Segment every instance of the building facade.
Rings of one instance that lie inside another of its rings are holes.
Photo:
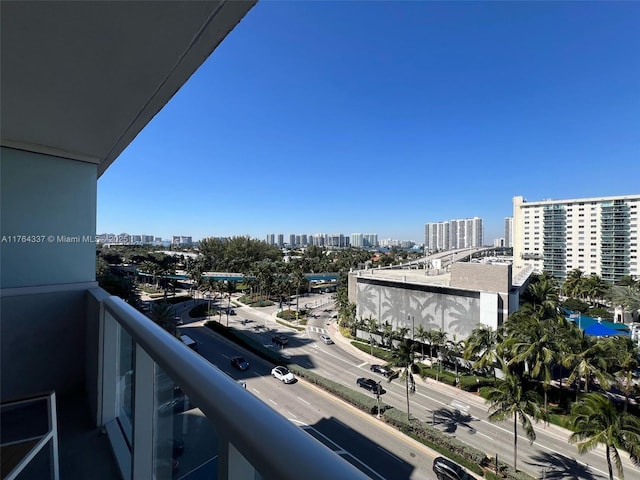
[[[513,247],[513,217],[506,217],[504,221],[504,243],[502,246],[510,248]]]
[[[387,321],[394,329],[407,328],[409,339],[420,325],[426,330],[436,329],[462,340],[466,339],[478,325],[487,325],[496,330],[506,320],[509,314],[517,309],[519,295],[512,287],[512,268],[510,264],[488,264],[457,262],[452,264],[450,273],[430,277],[412,270],[363,270],[349,273],[349,300],[356,305],[356,318],[374,318],[380,325]]]
[[[425,248],[430,252],[463,248],[479,247],[483,245],[483,220],[477,216],[472,218],[430,223],[425,224]]]
[[[528,203],[522,196],[513,197],[513,232],[514,264],[516,268],[532,265],[537,273],[545,271],[563,281],[571,270],[579,269],[586,275],[597,274],[605,281],[614,282],[626,275],[637,277],[639,273],[638,254],[638,230],[640,195],[599,197],[565,200],[546,200]]]

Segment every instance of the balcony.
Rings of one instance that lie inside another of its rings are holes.
[[[60,404],[56,416],[61,434],[59,449],[61,478],[130,479],[146,478],[167,479],[178,478],[188,472],[197,472],[207,478],[232,479],[266,478],[289,479],[300,478],[301,472],[309,479],[341,478],[346,479],[366,478],[362,473],[322,444],[276,412],[221,371],[120,299],[109,295],[100,288],[86,290],[88,332],[86,350],[97,352],[95,369],[86,364],[86,372],[95,371],[96,377],[88,376],[89,383],[95,382],[97,398],[68,394]],[[54,454],[38,456],[19,478],[41,478],[58,459]],[[10,411],[3,411],[3,426],[22,421],[24,417]],[[93,407],[98,426],[91,421]],[[282,462],[282,452],[287,452],[287,462]]]

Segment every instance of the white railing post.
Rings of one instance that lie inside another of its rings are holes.
[[[133,446],[132,456],[133,466],[133,478],[153,478],[154,436],[154,389],[154,363],[151,357],[136,342],[134,376],[135,380],[134,391]]]

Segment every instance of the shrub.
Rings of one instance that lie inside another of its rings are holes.
[[[589,307],[588,304],[578,299],[573,298],[569,298],[563,302],[562,302],[561,306],[569,310],[576,312],[586,313]]]
[[[296,317],[296,312],[292,310],[283,310],[277,313],[278,317],[288,321],[296,320],[297,316]]]
[[[373,352],[373,355],[387,362],[391,360],[392,354],[389,350],[383,349],[379,347],[375,347],[371,348],[370,344],[357,341],[352,341],[351,344],[352,345],[364,352],[370,354]]]
[[[460,377],[460,388],[466,391],[473,392],[478,391],[481,387],[488,386],[492,386],[496,383],[493,377],[487,377],[466,375]]]
[[[610,321],[613,319],[613,315],[611,312],[606,309],[598,307],[595,307],[588,310],[587,315],[593,318],[597,318],[599,317],[603,319],[604,320]]]

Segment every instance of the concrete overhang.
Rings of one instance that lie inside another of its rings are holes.
[[[0,116],[1,146],[96,163],[99,177],[156,114],[173,96],[255,4],[257,0],[183,1],[4,1],[0,2],[1,38]]]

